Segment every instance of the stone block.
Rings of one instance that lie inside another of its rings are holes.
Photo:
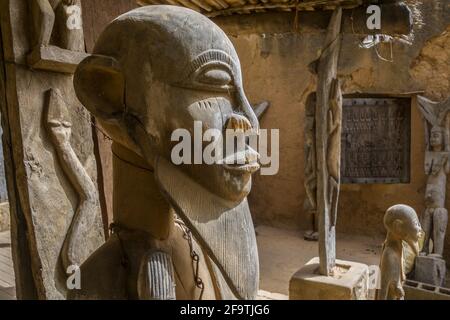
[[[368,298],[369,276],[369,270],[367,265],[350,261],[336,260],[336,264],[335,271],[333,276],[324,276],[319,273],[319,258],[315,257],[292,276],[289,287],[289,300],[365,300]]]
[[[445,281],[446,271],[446,262],[441,258],[436,256],[430,255],[425,256],[420,256],[416,257],[415,263],[414,280],[425,283],[430,284],[437,286],[443,286]]]
[[[450,289],[423,283],[411,280],[407,280],[403,286],[405,293],[405,300],[450,300]]]

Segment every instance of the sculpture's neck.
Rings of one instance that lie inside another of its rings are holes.
[[[386,243],[385,245],[390,247],[390,248],[394,249],[400,253],[401,253],[403,248],[402,245],[402,239],[392,233],[393,232],[388,232],[386,239]]]
[[[147,162],[135,153],[125,148],[118,144],[114,143],[112,147],[113,155],[113,214],[114,222],[119,225],[128,229],[144,231],[151,234],[155,239],[166,239],[169,235],[173,222],[173,215],[170,211],[170,207],[160,192],[155,181],[153,169],[148,166]]]

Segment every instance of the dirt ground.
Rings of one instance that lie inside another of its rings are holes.
[[[303,239],[303,231],[297,231],[287,230],[263,226],[256,227],[260,264],[260,288],[263,292],[259,295],[266,295],[277,294],[278,298],[287,298],[290,277],[299,269],[312,258],[318,255],[318,242],[307,241]],[[337,234],[337,258],[340,259],[359,262],[371,265],[378,265],[381,251],[381,246],[384,239],[359,236],[351,236],[347,234]]]
[[[297,231],[275,228],[261,225],[256,227],[260,266],[260,291],[258,294],[258,299],[275,299],[277,300],[288,299],[289,281],[292,275],[302,267],[307,262],[312,258],[318,255],[318,242],[308,241],[303,239],[303,235],[304,231]],[[369,265],[379,265],[381,250],[384,239],[364,236],[358,236],[346,234],[337,234],[336,250],[338,259],[359,262]],[[446,287],[450,287],[450,269],[447,268]]]

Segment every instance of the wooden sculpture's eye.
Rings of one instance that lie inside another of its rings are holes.
[[[213,69],[208,69],[199,74],[197,78],[197,81],[201,83],[218,86],[227,86],[231,85],[232,79],[231,75],[227,72],[227,71],[215,68]]]

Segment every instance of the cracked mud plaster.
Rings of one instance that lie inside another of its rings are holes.
[[[426,42],[420,53],[412,63],[410,72],[411,76],[425,91],[424,95],[433,100],[440,101],[444,100],[450,96],[450,55],[450,24],[444,32]]]

